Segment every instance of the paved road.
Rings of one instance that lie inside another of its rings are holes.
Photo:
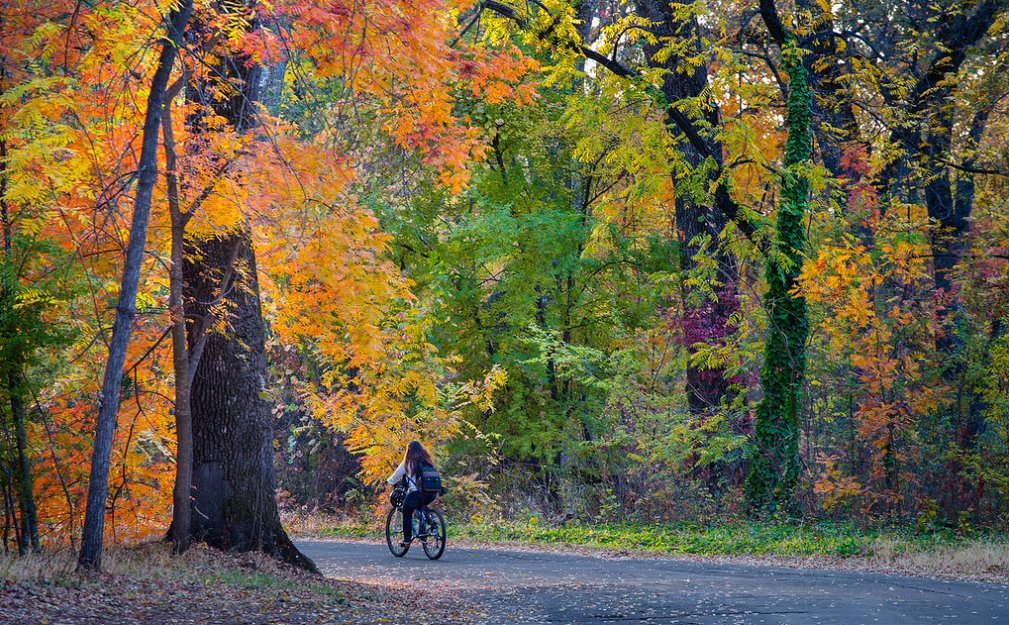
[[[298,542],[298,546],[327,576],[369,583],[423,583],[469,596],[485,617],[480,622],[491,624],[599,624],[606,623],[654,625],[808,625],[812,624],[871,625],[899,625],[923,623],[955,623],[965,625],[1009,625],[1009,587],[990,584],[944,581],[866,573],[698,563],[672,560],[608,559],[538,552],[459,548],[450,543],[441,561],[428,561],[419,547],[400,560],[391,556],[383,543]]]

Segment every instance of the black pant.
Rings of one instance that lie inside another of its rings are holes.
[[[417,491],[413,491],[408,494],[405,499],[403,505],[403,529],[404,541],[408,542],[412,540],[412,525],[411,521],[414,513],[419,507],[429,504],[435,500],[437,496],[436,494],[424,494]]]

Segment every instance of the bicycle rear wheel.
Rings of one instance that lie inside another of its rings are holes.
[[[444,519],[441,513],[437,510],[433,509],[428,509],[426,517],[427,533],[429,534],[427,538],[423,543],[425,553],[429,559],[436,560],[441,557],[445,549],[446,537],[446,531]]]
[[[388,548],[394,557],[402,557],[409,551],[409,546],[399,546],[402,539],[403,523],[403,515],[402,508],[395,507],[388,513],[387,517],[385,530]]]

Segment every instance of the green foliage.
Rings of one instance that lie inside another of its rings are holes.
[[[473,524],[453,528],[453,535],[479,539],[559,543],[668,553],[712,556],[725,555],[833,555],[841,556],[871,555],[873,544],[880,534],[851,527],[822,524],[810,526],[748,522],[732,524],[652,524],[612,523],[593,525],[569,524],[559,527],[544,527],[538,524],[501,522]]]
[[[581,523],[575,521],[556,524],[545,521],[535,513],[508,521],[484,519],[478,516],[468,519],[448,519],[450,539],[582,546],[675,555],[714,556],[831,556],[864,558],[887,557],[897,554],[926,554],[947,549],[968,548],[978,545],[997,549],[1005,544],[1004,536],[979,536],[967,539],[953,531],[943,530],[922,533],[906,527],[866,528],[846,523],[823,522],[813,523],[786,523],[767,521],[652,523],[618,522]],[[353,525],[325,533],[339,536],[370,537],[381,535],[378,526]]]
[[[370,198],[386,229],[395,235],[393,257],[426,296],[443,303],[430,341],[442,352],[462,354],[457,375],[467,378],[496,364],[508,372],[508,385],[498,394],[496,411],[473,415],[475,428],[500,436],[500,454],[511,460],[555,470],[559,453],[571,458],[588,456],[585,445],[610,431],[610,423],[599,415],[610,391],[609,361],[626,329],[650,323],[669,273],[675,269],[676,248],[653,233],[645,237],[630,236],[598,214],[607,200],[606,189],[617,182],[611,170],[620,147],[618,131],[633,135],[635,129],[604,119],[613,110],[596,98],[569,98],[559,91],[545,90],[536,106],[461,104],[492,146],[487,162],[476,171],[471,189],[456,198],[423,183],[401,196],[390,186]],[[456,446],[457,457],[479,463],[480,451],[464,440]],[[584,115],[597,116],[601,124],[591,131],[572,122],[584,123]],[[534,479],[553,479],[533,468]]]

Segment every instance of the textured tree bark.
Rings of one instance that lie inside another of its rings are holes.
[[[157,176],[157,154],[162,104],[178,48],[182,45],[182,35],[192,11],[192,0],[185,0],[178,9],[169,14],[168,39],[163,45],[148,97],[139,163],[139,172],[129,242],[103,383],[101,403],[97,420],[85,517],[77,568],[85,570],[101,570],[103,532],[112,444],[124,365],[135,309],[140,270],[143,256],[153,189]]]
[[[315,565],[295,548],[281,525],[275,498],[271,414],[263,395],[266,378],[265,336],[253,248],[248,233],[236,232],[223,237],[201,241],[187,252],[184,265],[185,295],[195,319],[189,323],[190,350],[194,350],[195,324],[215,318],[210,308],[219,304],[215,300],[236,256],[239,265],[221,303],[228,308],[224,333],[210,331],[192,384],[191,399],[193,425],[193,496],[192,523],[193,537],[216,548],[241,551],[260,550],[317,573]]]

